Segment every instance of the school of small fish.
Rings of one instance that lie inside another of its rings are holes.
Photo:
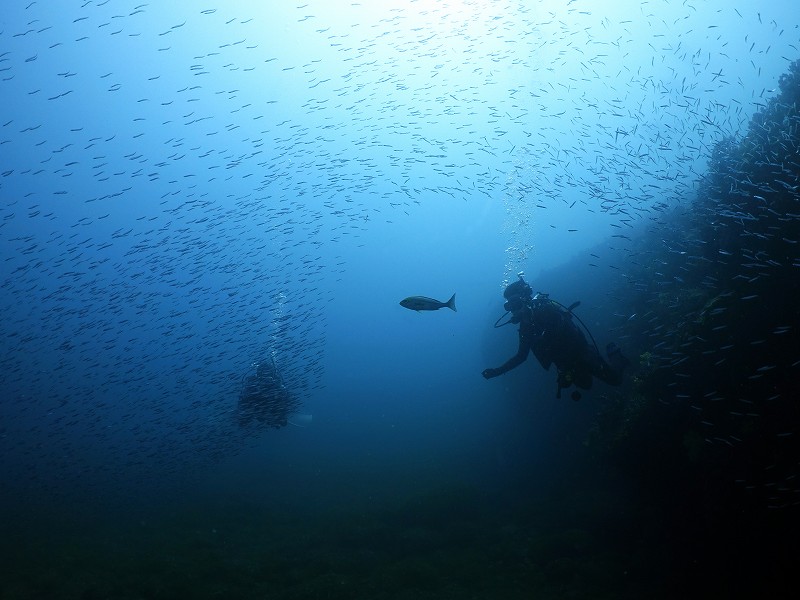
[[[626,265],[613,268],[636,296],[625,315],[627,329],[644,322],[655,365],[669,366],[669,403],[683,399],[707,421],[707,444],[740,447],[748,419],[759,419],[791,392],[767,386],[777,372],[798,367],[798,351],[780,359],[765,351],[776,340],[797,341],[797,311],[786,316],[777,304],[797,296],[798,113],[770,103],[798,53],[800,34],[792,18],[742,3],[617,3],[605,8],[575,0],[556,7],[544,2],[355,2],[199,4],[187,1],[149,3],[103,0],[55,8],[42,1],[11,2],[0,23],[0,203],[2,379],[0,442],[5,478],[24,491],[58,491],[100,480],[146,481],[157,463],[161,474],[180,474],[207,460],[236,451],[246,434],[231,428],[243,373],[262,356],[273,356],[287,386],[300,398],[322,387],[329,283],[346,271],[346,256],[375,222],[390,224],[426,202],[449,203],[460,212],[489,199],[506,205],[509,266],[517,270],[534,251],[533,225],[573,237],[583,230],[559,215],[594,219],[625,252]],[[731,332],[754,314],[757,303],[776,317],[747,333],[754,361],[747,375],[754,393],[698,382],[699,365],[727,368],[725,355],[745,338]],[[755,484],[774,487],[776,505],[797,502],[797,421],[773,434],[776,449],[792,448],[775,461],[781,477],[754,473]],[[667,214],[702,197],[705,221],[669,229]],[[634,231],[652,225],[673,232],[658,252],[637,248]],[[682,328],[669,307],[684,311],[687,294],[699,287],[692,318],[703,326]]]

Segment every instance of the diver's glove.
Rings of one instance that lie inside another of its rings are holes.
[[[486,379],[490,379],[494,377],[498,376],[502,374],[500,370],[498,369],[492,368],[488,368],[483,371],[482,372],[482,376]]]

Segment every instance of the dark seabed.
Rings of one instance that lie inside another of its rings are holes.
[[[107,0],[76,3],[11,2],[0,17],[0,515],[0,599],[246,599],[795,598],[800,549],[800,20],[794,3],[456,1],[164,3]],[[597,381],[578,401],[556,396],[556,373],[533,358],[488,382],[480,374],[515,355],[517,326],[503,326],[503,290],[521,274],[538,291],[573,309],[599,349],[614,341],[631,362],[619,387]],[[436,299],[420,312],[399,305],[409,295]]]

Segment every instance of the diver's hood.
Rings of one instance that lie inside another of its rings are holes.
[[[514,297],[528,298],[532,297],[532,289],[520,276],[519,280],[508,285],[503,294],[507,301]]]

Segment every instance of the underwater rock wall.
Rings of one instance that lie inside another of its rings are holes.
[[[631,406],[640,407],[633,412],[653,417],[654,405],[664,406],[659,427],[669,427],[679,464],[690,464],[701,473],[735,481],[738,488],[772,507],[800,506],[800,403],[800,311],[797,300],[800,290],[800,119],[800,62],[795,61],[780,81],[780,92],[760,108],[743,137],[721,141],[713,150],[708,171],[691,206],[668,220],[662,227],[639,240],[633,269],[627,272],[621,296],[628,300],[631,317],[623,327],[630,353],[640,359],[626,410],[617,409],[617,418],[602,420],[600,427],[615,429],[616,444],[629,444],[639,438],[631,431]]]

